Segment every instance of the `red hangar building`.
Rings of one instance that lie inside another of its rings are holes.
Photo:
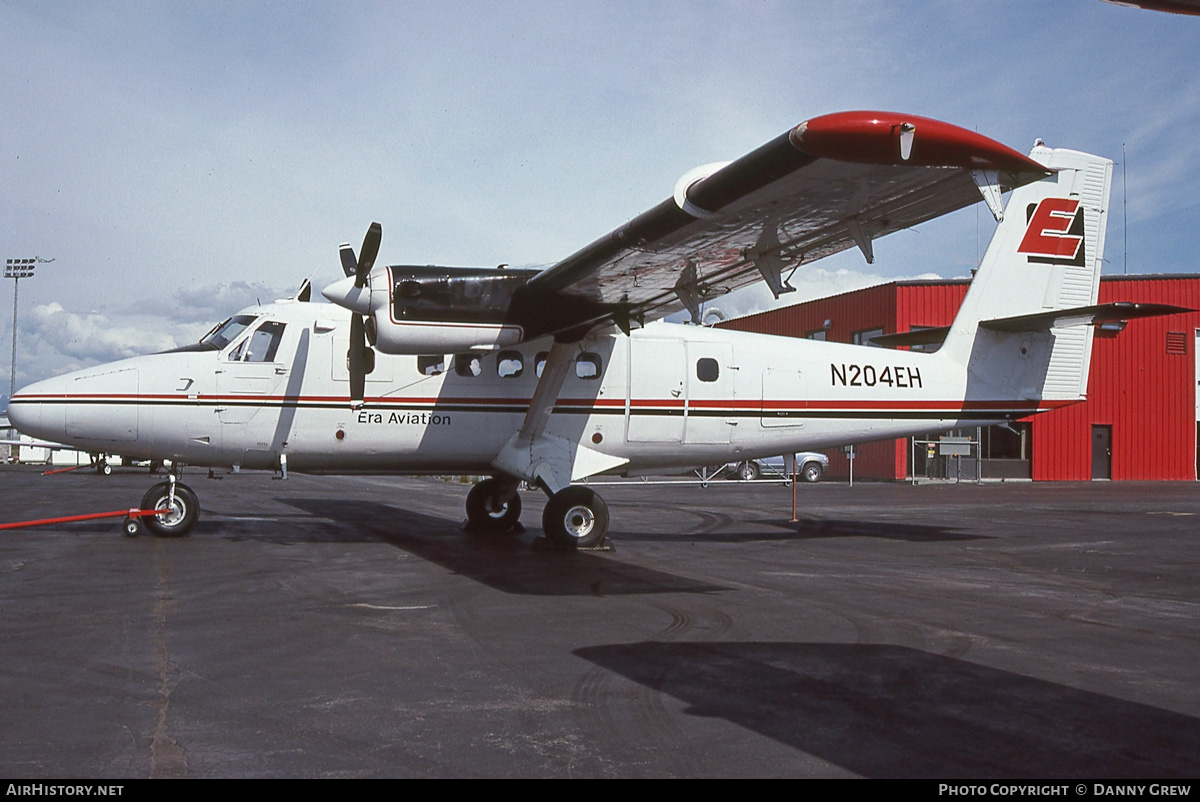
[[[1200,356],[1200,311],[1104,324],[1096,329],[1086,401],[1008,424],[949,433],[978,440],[979,466],[955,464],[959,477],[992,479],[1075,480],[1197,480],[1199,413],[1197,393],[1197,360]],[[719,326],[738,330],[870,345],[872,336],[950,325],[967,291],[969,279],[898,281],[722,322]],[[928,456],[942,432],[926,437],[876,442],[855,447],[854,478],[896,480],[912,477],[914,459],[917,477],[946,475],[947,467]],[[1101,276],[1098,303],[1130,301],[1200,309],[1200,275]],[[830,453],[829,477],[847,477],[850,468],[844,453]]]

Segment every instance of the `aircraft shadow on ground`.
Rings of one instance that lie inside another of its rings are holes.
[[[788,538],[812,539],[854,537],[863,537],[919,543],[965,541],[995,539],[989,536],[969,534],[950,527],[916,524],[908,524],[884,521],[861,521],[804,517],[795,522],[784,522],[776,524],[789,532]]]
[[[596,664],[689,704],[692,715],[719,717],[866,777],[1048,777],[1056,778],[1193,777],[1200,773],[1200,719],[902,646],[812,643],[685,643],[643,642],[580,648],[573,653]]]
[[[333,519],[342,536],[335,539],[347,542],[385,542],[503,592],[524,595],[607,595],[715,592],[725,587],[611,560],[600,554],[531,548],[529,535],[466,533],[448,520],[369,501],[281,498],[277,500],[323,519]],[[288,542],[305,541],[305,535],[295,536],[295,523],[288,523],[274,536],[259,529],[253,538],[277,537]],[[306,532],[311,523],[306,521],[302,527]]]
[[[650,541],[686,540],[720,543],[739,543],[844,538],[869,538],[920,543],[950,542],[993,539],[984,535],[969,534],[957,529],[941,526],[877,521],[840,520],[805,516],[794,522],[781,518],[733,518],[726,514],[671,505],[668,509],[679,511],[680,525],[678,532],[621,532],[620,537]],[[752,527],[754,531],[739,531],[739,527]]]

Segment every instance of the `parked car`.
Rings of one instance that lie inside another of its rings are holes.
[[[731,477],[746,480],[753,480],[765,476],[788,478],[784,456],[777,456],[744,461],[725,466]],[[799,477],[806,482],[818,482],[830,462],[825,454],[818,452],[803,452],[796,455]]]

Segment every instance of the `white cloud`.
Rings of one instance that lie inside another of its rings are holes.
[[[208,322],[210,326],[221,321],[240,310],[247,307],[269,303],[278,299],[292,296],[297,288],[285,290],[259,282],[234,281],[230,283],[210,284],[178,288],[175,292],[173,301],[171,305],[176,322]]]
[[[176,347],[178,343],[169,335],[149,333],[137,327],[116,325],[104,315],[96,313],[82,315],[65,310],[61,304],[54,302],[34,307],[20,320],[22,343],[32,348],[35,354],[49,349],[56,353],[84,364],[96,364]]]

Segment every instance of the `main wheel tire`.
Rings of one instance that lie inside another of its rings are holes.
[[[198,519],[199,507],[197,495],[186,485],[176,481],[173,504],[170,495],[170,484],[166,481],[153,486],[142,499],[141,510],[164,510],[160,515],[145,516],[140,519],[147,530],[157,537],[181,537],[188,534]]]
[[[605,501],[590,488],[579,486],[570,486],[551,496],[543,512],[543,529],[546,536],[556,545],[570,549],[593,548],[603,544],[609,524],[609,513]]]
[[[500,483],[493,479],[486,479],[479,482],[469,491],[466,501],[466,509],[469,525],[483,531],[505,531],[512,528],[519,522],[522,506],[520,496],[515,491],[507,502],[499,502]]]
[[[737,475],[739,479],[746,481],[752,481],[758,478],[759,474],[759,467],[757,463],[753,461],[747,461],[738,465]]]
[[[807,462],[802,469],[802,477],[805,482],[814,483],[820,480],[822,473],[822,468],[819,463],[813,462]]]

